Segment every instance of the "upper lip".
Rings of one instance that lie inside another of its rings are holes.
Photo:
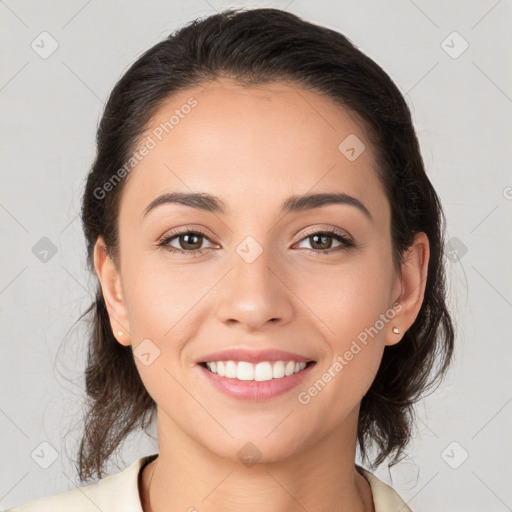
[[[236,361],[243,361],[252,363],[256,363],[264,361],[284,361],[307,362],[312,361],[312,359],[295,353],[276,349],[270,349],[254,350],[242,348],[234,348],[230,349],[214,352],[201,357],[195,362],[199,363],[217,361],[227,361],[231,360]]]

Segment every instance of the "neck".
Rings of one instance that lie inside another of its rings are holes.
[[[355,418],[348,418],[343,430],[333,432],[313,445],[282,460],[251,465],[219,456],[187,436],[166,416],[159,411],[158,422],[159,456],[144,468],[141,481],[141,501],[145,512],[209,511],[280,512],[311,510],[322,512],[375,512],[369,483],[355,468],[355,443],[358,411],[355,411]]]

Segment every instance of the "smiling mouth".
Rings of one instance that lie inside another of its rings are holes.
[[[316,363],[315,361],[301,362],[297,362],[292,360],[286,361],[262,361],[255,364],[244,361],[238,361],[229,360],[225,361],[212,361],[199,363],[199,365],[211,372],[217,374],[222,377],[244,381],[267,381],[277,379],[281,379],[300,372]]]

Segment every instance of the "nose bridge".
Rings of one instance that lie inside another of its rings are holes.
[[[230,274],[224,285],[218,310],[219,317],[223,322],[240,323],[254,329],[260,328],[269,321],[285,320],[290,314],[291,306],[287,288],[282,281],[284,277],[280,271],[279,257],[275,257],[274,250],[269,246],[271,237],[266,237],[264,242],[260,243],[254,236],[248,235],[234,248],[230,264],[231,268]],[[258,236],[264,239],[265,233],[261,229]]]

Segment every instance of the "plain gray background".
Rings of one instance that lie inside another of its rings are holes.
[[[512,417],[511,354],[512,273],[510,269],[512,193],[510,162],[512,95],[512,4],[511,0],[448,1],[379,0],[251,2],[188,1],[37,1],[0,0],[1,32],[0,101],[1,105],[0,226],[1,267],[0,271],[1,373],[0,416],[1,439],[0,508],[73,488],[78,481],[72,460],[78,446],[83,395],[82,372],[85,361],[85,322],[72,325],[92,301],[95,279],[87,273],[79,213],[84,180],[94,157],[95,130],[106,98],[119,77],[141,53],[186,22],[229,7],[278,7],[339,31],[382,66],[403,92],[411,108],[428,174],[442,200],[447,219],[449,300],[457,330],[456,362],[441,387],[417,406],[418,434],[408,450],[408,457],[389,472],[383,464],[374,474],[394,487],[415,511],[512,511],[510,426]],[[112,471],[118,471],[140,456],[156,452],[155,442],[139,434],[130,437]]]

